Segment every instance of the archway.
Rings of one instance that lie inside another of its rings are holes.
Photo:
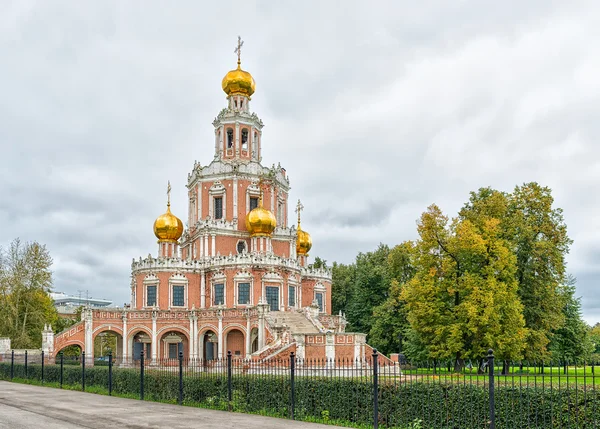
[[[177,330],[169,330],[161,335],[159,342],[160,349],[158,352],[159,359],[166,360],[178,360],[180,351],[186,359],[189,355],[189,345],[187,337],[185,334]]]
[[[82,345],[78,344],[72,344],[66,346],[55,352],[55,363],[58,364],[61,362],[61,355],[62,357],[62,361],[64,365],[79,365],[81,362],[81,358],[83,349]]]
[[[232,355],[235,358],[245,358],[245,338],[243,332],[240,330],[235,328],[228,331],[226,336],[225,343],[225,347],[228,353],[230,350]]]
[[[213,330],[206,330],[200,337],[200,344],[202,349],[200,352],[200,357],[204,362],[214,360],[218,358],[218,337]]]
[[[114,363],[121,362],[123,355],[123,338],[121,334],[109,329],[101,330],[94,335],[93,346],[95,360],[95,364],[99,365],[108,364],[108,357],[109,353],[112,354],[112,359]]]
[[[134,361],[139,361],[141,357],[141,353],[143,350],[145,359],[151,357],[152,340],[150,335],[144,331],[137,331],[130,337],[131,339],[130,357]]]

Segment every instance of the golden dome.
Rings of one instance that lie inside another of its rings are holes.
[[[246,219],[246,226],[252,237],[259,236],[270,236],[276,228],[276,218],[271,212],[263,207],[262,203],[262,199],[259,200],[259,205],[247,214]]]
[[[239,60],[237,69],[229,71],[222,80],[222,87],[224,91],[228,96],[238,94],[244,95],[250,97],[255,91],[255,82],[251,74],[241,69],[241,64]]]
[[[171,213],[170,208],[170,204],[167,204],[167,211],[158,217],[154,223],[154,232],[160,243],[161,242],[177,242],[182,235],[183,231],[183,224],[180,219]]]
[[[296,247],[296,251],[298,255],[307,255],[312,246],[312,239],[309,233],[304,231],[298,226],[297,234]]]

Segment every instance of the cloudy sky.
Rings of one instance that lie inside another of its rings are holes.
[[[212,119],[226,105],[220,79],[235,63],[234,49],[238,33],[245,41],[242,55],[243,67],[252,73],[258,85],[251,106],[264,121],[263,164],[282,163],[291,177],[291,201],[301,198],[306,208],[302,223],[314,238],[313,252],[329,261],[351,262],[358,252],[372,250],[381,242],[391,245],[416,237],[415,220],[433,201],[454,216],[472,191],[487,185],[508,192],[517,184],[534,180],[553,189],[557,207],[562,207],[573,243],[568,268],[577,278],[586,321],[600,322],[600,198],[597,194],[600,180],[600,120],[600,54],[600,6],[595,2],[532,0],[524,1],[322,2],[221,2],[224,6],[211,6],[208,2],[108,1],[17,1],[2,1],[0,30],[0,246],[17,237],[46,243],[54,259],[55,290],[71,293],[88,290],[92,297],[111,299],[120,306],[129,299],[130,259],[157,253],[152,221],[165,210],[165,183],[171,179],[173,211],[185,220],[187,175],[196,159],[205,166],[213,157]]]

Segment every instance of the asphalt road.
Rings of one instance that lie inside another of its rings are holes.
[[[242,429],[251,428],[272,429],[284,427],[294,429],[332,429],[332,426],[293,421],[260,416],[226,412],[112,397],[101,395],[0,381],[0,429],[73,429],[77,428],[112,429],[116,428],[137,429],[164,428],[176,429],[181,428],[231,428]]]

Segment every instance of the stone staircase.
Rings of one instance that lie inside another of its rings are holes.
[[[275,328],[286,328],[290,334],[304,334],[319,333],[319,330],[303,313],[295,312],[274,311],[269,313],[270,321]]]

